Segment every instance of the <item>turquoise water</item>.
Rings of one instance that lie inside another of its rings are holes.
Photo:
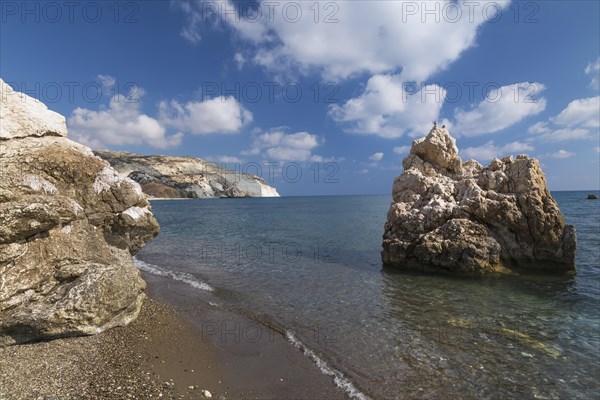
[[[388,196],[343,196],[153,202],[153,210],[161,226],[161,235],[138,254],[144,268],[188,282],[197,288],[198,296],[207,296],[211,303],[249,315],[288,334],[291,340],[298,341],[338,376],[338,384],[355,398],[387,399],[422,398],[599,398],[600,371],[600,202],[584,200],[588,192],[556,192],[555,197],[568,222],[576,226],[578,238],[577,275],[531,275],[473,278],[409,273],[382,267],[380,259],[381,239],[387,210],[392,199]]]

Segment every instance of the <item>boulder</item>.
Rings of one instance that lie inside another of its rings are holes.
[[[594,194],[588,194],[586,198],[586,199],[591,200],[596,200],[599,198]]]
[[[74,335],[95,334],[112,327],[127,324],[136,318],[144,298],[145,285],[131,257],[147,242],[158,234],[159,228],[139,185],[131,180],[122,178],[107,162],[93,155],[91,150],[68,139],[64,117],[47,109],[40,101],[14,91],[0,79],[0,124],[2,128],[0,138],[0,346]]]
[[[564,218],[547,187],[545,178],[538,161],[524,155],[495,159],[486,167],[473,160],[462,163],[455,141],[445,127],[440,128],[436,124],[427,137],[414,141],[410,153],[403,161],[404,172],[395,179],[393,187],[393,203],[389,210],[383,238],[382,260],[385,265],[400,267],[465,272],[506,272],[516,268],[570,270],[575,268],[576,235],[574,227],[565,223]]]

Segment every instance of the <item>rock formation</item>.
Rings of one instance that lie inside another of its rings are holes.
[[[96,151],[95,154],[109,162],[123,177],[128,177],[140,184],[144,192],[150,197],[163,198],[208,198],[231,197],[280,197],[276,189],[266,184],[263,179],[256,176],[233,171],[222,168],[216,165],[197,158],[162,156],[147,156],[121,152]]]
[[[159,227],[138,184],[128,179],[124,179],[103,160],[94,156],[90,149],[68,140],[64,117],[47,109],[43,103],[16,92],[0,79],[0,346],[65,336],[94,334],[117,325],[125,325],[136,318],[143,300],[145,285],[133,263],[132,256],[148,241],[158,234]]]
[[[494,160],[485,168],[473,159],[463,163],[459,156],[455,141],[444,127],[440,129],[436,124],[427,137],[414,141],[410,153],[403,161],[404,172],[396,178],[393,187],[393,203],[389,210],[383,238],[382,259],[385,265],[426,269],[471,272],[505,272],[515,267],[563,270],[574,269],[576,238],[574,226],[566,225],[558,207],[547,188],[545,178],[537,160],[523,155]]]

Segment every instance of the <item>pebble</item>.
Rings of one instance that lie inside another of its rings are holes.
[[[202,395],[206,398],[212,398],[212,395],[210,391],[206,390],[202,390]]]

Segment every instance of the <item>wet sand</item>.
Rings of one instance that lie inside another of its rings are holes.
[[[346,398],[329,377],[321,373],[317,366],[289,343],[279,334],[243,316],[214,307],[199,298],[189,296],[185,284],[160,277],[143,274],[148,283],[148,295],[138,319],[128,326],[116,328],[95,336],[58,339],[52,341],[0,348],[0,400],[61,399],[204,399],[203,390],[209,390],[215,399],[322,399],[333,400]]]

